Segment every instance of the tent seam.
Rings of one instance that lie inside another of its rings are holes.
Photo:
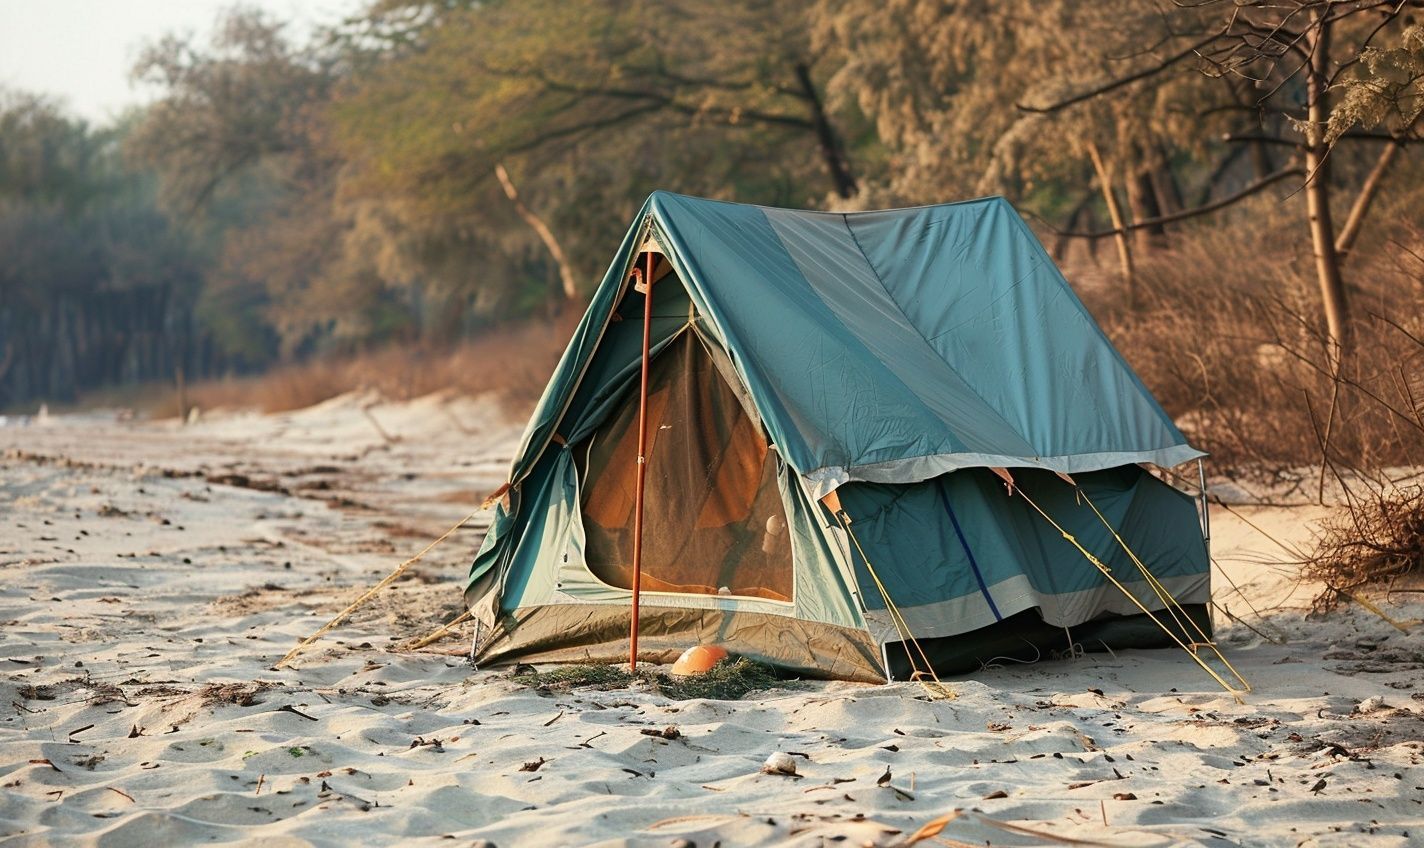
[[[928,339],[923,330],[912,321],[902,306],[889,290],[878,270],[869,258],[849,222],[849,216],[845,213],[841,213],[842,222],[856,249],[871,272],[876,282],[907,325],[931,352],[933,356],[958,377],[960,381],[981,403],[985,409],[992,413],[1006,428],[1012,432],[1026,445],[1033,447],[1033,442],[1022,433],[961,374],[958,369],[943,356]]]

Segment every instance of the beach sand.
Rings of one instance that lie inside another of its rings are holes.
[[[1307,545],[1325,507],[1240,506],[1213,514],[1217,601],[1282,645],[1218,615],[1220,644],[1256,689],[1238,704],[1178,650],[1134,651],[1025,665],[1007,662],[953,682],[956,700],[931,700],[919,686],[792,682],[741,701],[673,701],[644,689],[546,691],[517,684],[506,669],[474,670],[458,655],[469,633],[415,654],[388,650],[459,613],[461,581],[488,519],[479,516],[286,670],[272,663],[363,590],[471,511],[502,482],[523,423],[493,401],[440,395],[399,403],[356,393],[286,415],[217,414],[194,424],[120,421],[104,412],[0,426],[0,843],[133,846],[254,842],[276,845],[396,843],[530,845],[895,845],[941,814],[965,810],[928,844],[1048,845],[1047,839],[1003,825],[1107,845],[1420,845],[1424,830],[1424,624],[1407,635],[1353,604],[1321,620],[1304,617],[1315,587],[1299,585],[1285,547]],[[1373,597],[1396,620],[1424,617],[1423,594]],[[792,755],[797,776],[761,774],[762,761],[778,750]],[[645,734],[675,725],[676,738]]]

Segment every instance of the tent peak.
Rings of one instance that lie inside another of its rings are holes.
[[[987,195],[982,197],[913,206],[868,210],[844,211],[829,210],[799,209],[747,203],[681,194],[664,190],[655,190],[649,196],[647,203],[649,207],[656,209],[669,204],[712,205],[759,209],[794,215],[851,217],[892,215],[903,212],[913,212],[939,208],[1000,205],[1013,209],[1013,205],[1001,195]]]

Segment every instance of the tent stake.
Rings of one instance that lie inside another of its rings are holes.
[[[638,647],[640,591],[640,581],[642,566],[642,553],[647,434],[647,417],[653,285],[655,254],[649,250],[646,255],[646,270],[641,273],[645,296],[641,364],[638,441],[634,515],[632,602],[630,632],[630,671],[636,671]],[[635,281],[639,273],[639,269],[634,268]]]

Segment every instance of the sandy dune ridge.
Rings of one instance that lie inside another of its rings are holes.
[[[294,414],[214,416],[197,424],[119,422],[106,413],[0,426],[0,844],[134,845],[247,842],[302,845],[404,842],[517,845],[751,845],[894,844],[949,809],[979,810],[949,824],[940,837],[963,844],[1042,845],[1045,839],[995,828],[994,821],[1106,845],[1412,845],[1424,843],[1424,641],[1354,607],[1321,622],[1302,617],[1311,587],[1295,588],[1283,551],[1229,513],[1214,515],[1215,554],[1245,596],[1218,579],[1217,599],[1286,645],[1274,645],[1241,626],[1219,620],[1224,648],[1258,690],[1238,705],[1177,651],[1123,652],[1025,666],[1006,661],[955,683],[956,701],[930,701],[917,686],[792,682],[745,701],[676,701],[642,690],[549,692],[518,685],[504,670],[472,670],[458,655],[390,653],[392,644],[427,631],[460,610],[459,581],[485,527],[479,518],[295,664],[274,672],[271,663],[359,592],[474,508],[503,478],[522,425],[491,401],[438,395],[403,403],[351,394]],[[1304,544],[1325,508],[1240,507],[1242,514],[1288,544]],[[792,752],[799,776],[761,775],[759,765],[774,751]],[[1420,619],[1424,607],[1405,593],[1380,602],[1398,620]],[[674,725],[676,739],[642,733]]]

